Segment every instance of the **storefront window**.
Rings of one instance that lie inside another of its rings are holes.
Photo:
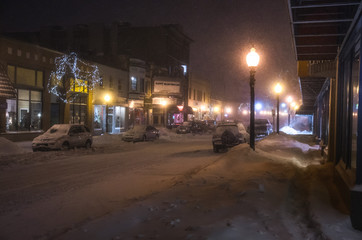
[[[352,84],[353,90],[352,88],[353,93],[352,106],[352,135],[352,139],[351,144],[352,142],[351,155],[351,168],[356,168],[357,152],[357,137],[358,117],[359,96],[359,65],[360,65],[359,61],[359,57],[353,61],[352,70]]]
[[[124,129],[125,125],[125,107],[116,106],[115,109],[114,118],[115,116],[115,127],[117,130]]]
[[[101,130],[103,125],[105,124],[104,122],[105,110],[104,106],[100,105],[95,105],[94,108],[94,130]]]
[[[16,131],[16,125],[17,121],[16,114],[16,100],[14,99],[8,99],[7,102],[6,119],[6,130],[9,131]]]
[[[15,66],[8,65],[8,75],[10,79],[14,84],[15,81]]]
[[[24,131],[37,130],[41,129],[42,106],[41,95],[42,95],[40,91],[34,91],[19,89],[18,92],[18,104],[16,107],[16,100],[8,100],[8,110],[7,117],[8,115],[7,122],[8,130],[17,130]],[[17,117],[16,124],[13,123],[15,119],[14,115],[16,115],[17,110]]]
[[[87,112],[87,97],[83,97],[79,96],[71,100],[73,101],[70,105],[70,123],[72,123],[85,124],[86,120]]]
[[[36,74],[34,70],[18,67],[17,66],[16,79],[16,83],[18,84],[22,84],[26,85],[35,86],[36,84]]]

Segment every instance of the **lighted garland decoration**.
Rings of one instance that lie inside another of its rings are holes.
[[[65,54],[59,57],[55,58],[55,71],[51,72],[48,82],[48,88],[49,92],[55,95],[62,101],[66,103],[68,102],[69,98],[74,98],[74,96],[80,92],[74,92],[74,86],[69,85],[71,84],[70,78],[74,78],[74,84],[81,88],[85,88],[89,90],[93,90],[95,86],[99,85],[102,80],[100,76],[99,70],[97,66],[87,63],[83,61],[78,58],[76,53],[72,52],[69,55]]]

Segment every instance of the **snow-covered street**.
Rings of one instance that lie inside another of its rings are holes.
[[[323,163],[319,148],[314,142],[313,137],[307,135],[292,136],[282,133],[278,135],[273,134],[257,143],[255,152],[246,144],[242,144],[222,153],[216,154],[212,152],[211,135],[179,135],[163,130],[159,140],[151,142],[128,143],[120,141],[120,135],[110,135],[95,137],[92,150],[80,149],[68,151],[57,151],[32,153],[26,144],[3,143],[6,149],[0,159],[0,239],[362,239],[362,233],[352,229],[348,216],[336,193],[332,180],[333,164]]]

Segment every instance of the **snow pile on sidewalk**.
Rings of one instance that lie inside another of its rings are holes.
[[[304,138],[307,143],[304,143],[296,140],[291,136],[284,133],[278,134],[273,134],[257,143],[257,151],[263,156],[283,163],[292,162],[299,167],[306,167],[310,165],[320,164],[321,159],[320,146],[318,145],[313,145],[314,136],[300,136],[299,139]]]
[[[17,154],[25,153],[26,151],[22,148],[20,147],[15,143],[5,138],[1,137],[0,138],[0,156],[4,156],[8,155]]]
[[[292,135],[309,135],[313,134],[312,132],[304,130],[305,131],[298,131],[293,128],[288,126],[285,126],[279,130],[287,134]]]

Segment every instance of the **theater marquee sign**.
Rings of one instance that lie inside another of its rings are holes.
[[[180,93],[180,82],[170,81],[164,81],[156,80],[154,83],[154,92],[157,93],[161,92],[174,93]]]

